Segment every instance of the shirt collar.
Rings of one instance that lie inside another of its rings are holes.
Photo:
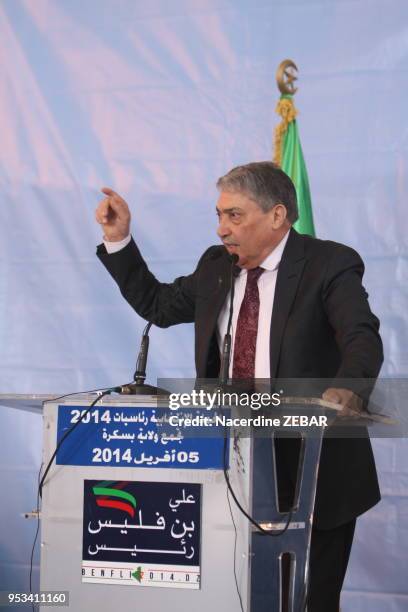
[[[274,249],[265,259],[259,266],[263,268],[268,271],[272,271],[277,269],[281,260],[283,252],[289,237],[290,230],[288,230],[286,234]],[[240,273],[247,272],[245,269],[242,269]]]
[[[277,269],[281,260],[283,252],[287,242],[289,235],[289,229],[285,235],[275,248],[265,259],[259,266],[269,271]]]

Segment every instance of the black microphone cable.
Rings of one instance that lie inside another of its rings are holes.
[[[43,464],[42,462],[38,474],[37,501],[36,507],[37,521],[36,531],[31,552],[30,561],[29,586],[29,592],[32,593],[32,581],[33,563],[35,548],[39,532],[40,524],[40,503],[42,499],[42,492],[45,479],[50,469],[54,459],[58,451],[65,440],[72,432],[85,418],[100,399],[114,392],[121,393],[122,387],[115,387],[107,388],[103,390],[97,389],[81,392],[76,392],[70,393],[47,400],[49,402],[53,402],[64,398],[69,397],[83,393],[98,393],[98,397],[93,401],[86,411],[85,410],[80,419],[67,430],[58,443],[52,456],[47,465],[42,478],[41,475]],[[33,612],[35,612],[34,604],[33,602],[32,607]]]
[[[107,387],[89,390],[72,392],[67,394],[61,395],[62,396],[51,397],[42,403],[54,402],[67,397],[71,397],[77,395],[96,393],[100,396],[103,392],[108,391],[117,393],[121,393],[123,387],[131,383],[126,383],[126,385],[117,386],[113,387]]]
[[[121,393],[121,387],[113,387],[115,388],[110,388],[101,393],[90,405],[87,410],[85,410],[77,422],[72,425],[64,434],[59,441],[47,465],[38,487],[39,496],[42,500],[42,491],[45,480],[58,451],[61,447],[65,440],[74,430],[85,418],[96,404],[99,401],[104,397],[114,392]]]
[[[230,287],[230,297],[229,316],[226,335],[224,339],[223,350],[219,381],[220,385],[223,386],[227,383],[229,372],[229,367],[231,347],[231,330],[233,311],[233,303],[235,291],[234,270],[239,258],[235,253],[231,258]],[[288,512],[286,523],[281,531],[274,531],[266,529],[259,524],[241,505],[231,485],[228,472],[227,443],[227,428],[225,425],[224,430],[223,466],[224,477],[229,491],[236,505],[242,514],[264,535],[275,537],[283,535],[289,527],[292,518],[293,508]]]
[[[38,480],[37,493],[36,507],[37,521],[36,530],[32,547],[30,558],[29,586],[29,593],[32,594],[32,578],[34,558],[35,549],[38,536],[40,528],[40,505],[39,486],[43,464],[42,462],[39,469],[38,475],[37,482]],[[32,604],[32,612],[35,612],[34,602]]]
[[[292,518],[293,508],[288,511],[286,523],[282,529],[278,531],[276,530],[268,530],[263,527],[244,509],[237,498],[230,482],[228,471],[228,462],[227,451],[228,447],[227,442],[227,431],[225,426],[224,431],[224,443],[223,450],[224,454],[223,461],[223,465],[224,477],[226,481],[228,489],[236,505],[240,511],[249,521],[253,525],[264,535],[274,537],[278,537],[284,534],[288,529]]]

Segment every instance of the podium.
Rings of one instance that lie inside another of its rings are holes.
[[[223,437],[210,439],[209,448],[204,438],[199,445],[200,457],[198,462],[193,440],[178,441],[176,431],[173,440],[160,437],[151,417],[160,418],[166,409],[158,408],[155,397],[104,397],[92,412],[88,423],[82,424],[67,438],[44,484],[42,506],[41,552],[41,590],[70,591],[70,608],[78,612],[93,610],[108,612],[125,609],[157,610],[164,606],[169,611],[205,610],[223,605],[226,611],[239,609],[233,569],[234,532],[229,511],[223,472]],[[56,447],[57,437],[86,409],[95,397],[84,397],[44,405],[44,466]],[[240,536],[238,546],[240,556],[245,554],[239,576],[243,598],[248,599],[248,574],[244,569],[247,565],[250,533],[246,521],[236,518]],[[249,502],[248,480],[240,482],[244,504]],[[122,527],[102,527],[98,532],[100,522]],[[111,507],[97,506],[98,503],[115,502]],[[116,497],[111,488],[126,496]],[[158,458],[170,460],[153,463]],[[180,536],[185,528],[191,529]]]
[[[69,606],[76,612],[113,612],[119,609],[159,610],[164,607],[168,612],[202,612],[215,609],[225,612],[262,612],[279,611],[281,604],[281,562],[283,552],[291,555],[290,612],[304,610],[313,508],[321,443],[324,427],[315,427],[313,436],[306,435],[304,426],[293,426],[301,438],[301,457],[292,515],[280,511],[277,500],[274,432],[259,436],[247,434],[238,426],[224,427],[211,427],[211,434],[205,432],[205,427],[181,426],[176,419],[200,417],[216,418],[204,409],[182,408],[176,414],[153,396],[108,396],[103,398],[65,440],[44,483],[41,513],[41,591],[69,591]],[[80,419],[96,396],[83,396],[44,403],[44,436],[43,461],[46,466],[61,436]],[[298,399],[273,411],[275,418],[287,414],[333,417],[335,406],[321,400],[311,402]],[[228,493],[223,471],[227,461],[230,483],[239,502],[266,532],[277,532],[288,526],[283,535],[275,537],[259,532],[237,508]],[[283,430],[277,426],[276,435]]]

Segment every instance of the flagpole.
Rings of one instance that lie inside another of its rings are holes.
[[[277,84],[281,95],[275,110],[281,117],[281,122],[275,127],[274,144],[274,155],[273,159],[292,180],[295,186],[297,194],[299,217],[293,227],[300,233],[315,236],[315,232],[309,183],[308,176],[298,132],[296,117],[298,112],[293,103],[293,97],[298,88],[294,86],[297,79],[298,68],[292,60],[286,59],[279,64],[276,75]]]

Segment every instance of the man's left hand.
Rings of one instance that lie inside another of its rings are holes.
[[[359,418],[363,412],[363,404],[361,398],[350,390],[342,388],[328,388],[322,395],[322,399],[341,405],[342,409],[337,416],[344,417],[350,417]]]

